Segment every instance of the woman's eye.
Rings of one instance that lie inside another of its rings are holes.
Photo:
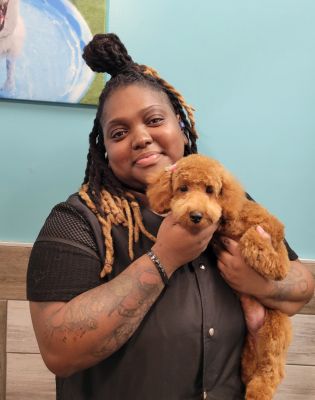
[[[183,185],[179,187],[179,190],[182,192],[187,192],[188,190],[188,189],[187,185]]]
[[[163,118],[161,117],[153,117],[155,118],[151,118],[149,121],[149,125],[156,125],[160,124],[163,120]]]
[[[112,132],[111,134],[111,138],[114,139],[120,139],[126,134],[127,130],[123,130],[121,129],[122,130],[117,130]]]
[[[213,193],[213,189],[214,190],[212,186],[211,185],[207,185],[209,186],[206,186],[206,193],[210,193],[208,194]]]

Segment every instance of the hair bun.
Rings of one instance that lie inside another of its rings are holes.
[[[85,47],[83,51],[83,58],[89,67],[95,72],[104,72],[108,73],[112,76],[114,76],[133,63],[132,59],[129,55],[125,47],[116,34],[110,33],[105,34],[96,34],[90,42]]]

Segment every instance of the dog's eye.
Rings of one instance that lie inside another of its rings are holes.
[[[206,193],[213,193],[213,187],[209,185],[207,186],[206,187]]]
[[[184,185],[180,186],[179,190],[182,192],[187,192],[188,190],[188,189],[187,185]]]

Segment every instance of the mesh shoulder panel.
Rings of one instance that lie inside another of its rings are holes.
[[[74,207],[65,202],[59,204],[53,208],[38,236],[37,240],[41,240],[45,238],[54,239],[64,239],[69,241],[73,241],[86,246],[97,252],[98,250],[93,232],[89,224]]]

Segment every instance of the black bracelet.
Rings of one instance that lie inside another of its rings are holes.
[[[169,284],[169,280],[165,270],[159,259],[154,253],[152,250],[151,250],[146,253],[153,263],[157,269],[165,286],[168,286]]]

